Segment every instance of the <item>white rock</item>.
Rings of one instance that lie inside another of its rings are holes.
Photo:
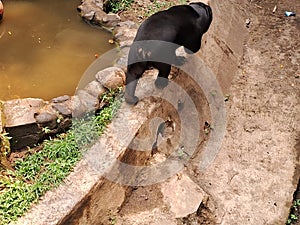
[[[174,214],[176,218],[181,218],[193,213],[196,212],[205,196],[205,192],[186,175],[184,174],[178,174],[162,185],[162,189],[161,190],[164,197],[164,201],[166,205],[170,206],[170,211]]]

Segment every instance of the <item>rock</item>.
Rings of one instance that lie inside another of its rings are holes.
[[[97,81],[101,83],[104,87],[108,89],[112,89],[123,86],[125,82],[125,72],[121,69],[117,67],[110,67],[100,71],[96,74],[96,77]]]
[[[67,117],[71,117],[72,113],[71,109],[69,109],[69,108],[66,104],[60,103],[56,104],[54,104],[52,105],[53,109],[54,109],[60,114]]]
[[[95,13],[95,17],[93,18],[95,22],[100,24],[101,25],[105,27],[114,27],[119,23],[121,19],[119,15],[112,13],[110,13],[106,14],[105,12],[101,11]]]
[[[77,96],[79,97],[80,101],[88,110],[93,109],[94,109],[98,102],[98,98],[91,95],[87,92],[83,90],[79,90],[81,91],[78,91]]]
[[[77,7],[77,11],[79,12],[82,17],[88,20],[92,20],[94,16],[97,11],[102,11],[103,9],[103,2],[98,0],[83,0],[81,4]]]
[[[118,59],[117,60],[114,65],[115,66],[117,66],[123,68],[125,71],[127,68],[128,56],[126,55],[124,56],[123,56]]]
[[[43,113],[38,113],[34,115],[37,123],[43,127],[48,127],[50,129],[54,129],[57,125],[56,121],[57,119],[57,115],[56,115],[52,113],[46,112],[41,112]]]
[[[130,47],[132,45],[133,41],[131,40],[126,40],[124,41],[120,41],[119,44],[121,48],[128,47]]]
[[[131,43],[127,46],[127,44],[118,43],[120,44],[120,46],[122,45],[123,47],[120,47],[120,54],[119,52],[120,57],[116,60],[113,66],[120,68],[122,68],[125,72],[127,71],[128,57],[129,52]]]
[[[13,127],[5,127],[6,132],[8,132],[10,137],[11,137],[10,142],[12,151],[13,150],[17,150],[23,148],[27,146],[32,147],[36,145],[38,143],[42,136],[42,131],[36,123],[29,123],[31,124],[26,124]]]
[[[138,25],[136,23],[132,21],[124,21],[119,23],[118,22],[118,27],[125,27],[129,29],[138,29]]]
[[[162,185],[161,191],[164,197],[164,202],[170,206],[170,211],[174,214],[176,218],[180,218],[185,217],[192,213],[196,212],[205,196],[206,195],[204,191],[185,174],[183,173],[176,176],[172,178]]]
[[[98,7],[102,9],[103,9],[103,4],[104,4],[102,0],[93,0],[93,3]]]
[[[27,99],[19,99],[7,101],[3,104],[3,112],[5,116],[5,128],[9,135],[12,139],[10,141],[12,149],[19,149],[28,146],[32,147],[39,141],[42,135],[41,128],[39,128],[34,115],[38,114],[39,109],[46,104],[42,99],[25,98]]]
[[[56,103],[60,103],[64,102],[68,100],[70,100],[70,96],[66,95],[62,95],[64,96],[60,96],[52,99],[51,102]]]
[[[14,127],[27,124],[36,123],[34,116],[38,111],[45,103],[42,99],[27,98],[25,99],[19,99],[6,101],[3,105],[3,110],[5,117],[5,127]]]
[[[54,103],[56,104],[51,103],[42,108],[35,116],[36,121],[38,125],[42,130],[42,136],[39,140],[43,140],[51,136],[64,132],[68,129],[69,129],[72,124],[72,112],[69,108],[69,104],[70,102],[69,100],[62,103]],[[46,127],[48,128],[47,132],[46,132],[42,129]]]
[[[42,124],[48,123],[52,121],[57,119],[57,116],[54,114],[49,113],[45,112],[43,113],[39,113],[35,115],[34,114],[37,123]]]
[[[86,85],[86,87],[84,89],[86,92],[93,96],[97,98],[102,95],[102,94],[106,92],[106,90],[100,83],[96,81],[93,81]]]
[[[133,41],[134,38],[136,34],[137,30],[137,28],[128,28],[125,26],[126,27],[120,26],[122,27],[117,27],[114,31],[114,37],[119,41]]]
[[[138,28],[136,24],[135,23],[130,21],[125,21],[127,22],[122,22],[117,25],[113,32],[115,37],[121,48],[126,47],[131,45],[136,34]]]
[[[79,90],[76,95],[72,97],[72,113],[73,117],[80,117],[87,113],[94,111],[99,102],[97,98],[91,95],[87,92],[83,90]]]
[[[93,22],[91,23],[106,27],[113,27],[117,25],[120,21],[120,17],[116,14],[112,13],[106,14],[103,10],[103,1],[95,0],[84,0],[81,5],[77,7],[77,9],[80,13],[81,17],[82,17],[87,20]]]
[[[38,113],[35,114],[35,118],[38,125],[42,130],[42,135],[40,139],[41,140],[47,139],[50,136],[52,136],[66,131],[71,126],[72,122],[71,118],[72,116],[72,112],[70,108],[71,100],[62,100],[62,102],[60,103],[55,103],[51,102],[51,103],[46,105],[40,109]],[[47,127],[48,129],[46,130],[43,129]]]
[[[90,11],[90,12],[85,13],[81,16],[85,19],[91,21],[93,20],[95,13],[94,11]]]
[[[71,125],[71,118],[72,112],[69,108],[70,101],[70,97],[65,95],[66,96],[61,96],[52,100],[52,103],[45,102],[40,99],[20,99],[7,101],[3,105],[3,111],[6,121],[5,128],[9,135],[12,139],[10,141],[12,149],[17,150],[28,146],[32,147],[49,136],[58,133],[66,131]],[[51,130],[47,132],[44,132],[45,126]],[[58,122],[58,117],[61,120]]]

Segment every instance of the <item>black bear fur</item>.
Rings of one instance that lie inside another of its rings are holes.
[[[129,51],[126,79],[125,101],[129,104],[136,104],[139,100],[135,95],[135,91],[138,80],[143,74],[145,70],[151,67],[158,69],[159,73],[155,82],[156,88],[163,88],[168,85],[168,78],[171,68],[171,64],[175,64],[179,65],[184,62],[181,58],[176,56],[175,52],[177,47],[172,48],[172,46],[183,46],[187,51],[187,53],[195,53],[200,49],[202,36],[208,29],[212,21],[212,10],[209,6],[201,2],[191,3],[188,5],[182,5],[174,6],[166,10],[155,13],[147,19],[140,25],[133,43]],[[157,61],[146,61],[147,54],[158,55],[164,55],[164,57],[172,58],[172,63],[168,63]],[[147,47],[143,46],[143,41],[149,41],[151,40],[160,41],[175,44],[173,45],[166,45],[166,47],[154,44]],[[141,46],[137,43],[142,43]]]

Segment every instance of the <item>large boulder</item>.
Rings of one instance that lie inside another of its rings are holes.
[[[5,116],[5,129],[9,134],[10,137],[12,137],[11,141],[11,145],[12,149],[19,149],[25,146],[32,146],[38,142],[42,134],[41,130],[38,125],[34,116],[38,111],[46,103],[41,99],[28,98],[24,99],[19,99],[6,101],[3,105],[3,112]]]
[[[96,77],[97,81],[101,83],[104,87],[108,89],[112,89],[123,86],[125,82],[125,73],[121,68],[115,67],[110,67],[100,71],[96,74]]]

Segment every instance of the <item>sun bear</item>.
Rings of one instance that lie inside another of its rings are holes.
[[[201,46],[201,40],[203,35],[208,29],[212,21],[212,10],[209,6],[201,2],[191,3],[188,5],[182,5],[174,6],[166,10],[155,13],[143,22],[140,26],[138,30],[133,43],[129,51],[126,78],[125,101],[129,104],[136,104],[139,99],[135,96],[135,92],[138,80],[148,68],[153,67],[158,69],[159,73],[154,85],[161,89],[168,85],[168,78],[171,68],[171,64],[179,65],[183,63],[183,59],[181,57],[177,57],[175,52],[177,47],[182,46],[187,50],[189,54],[197,52]],[[156,61],[146,61],[147,55],[155,55],[162,57],[172,58],[172,63],[167,63]],[[159,44],[148,45],[143,43],[149,41],[155,41]],[[170,45],[160,46],[159,42],[166,43],[172,43],[175,45]],[[177,46],[176,49],[172,46]]]

